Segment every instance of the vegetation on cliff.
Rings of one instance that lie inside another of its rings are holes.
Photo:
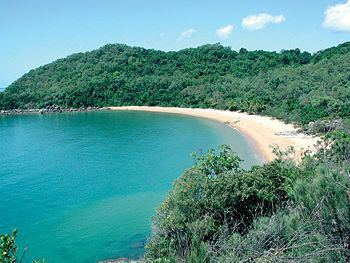
[[[316,155],[305,154],[301,163],[295,164],[291,150],[284,153],[277,151],[279,157],[271,163],[254,167],[247,172],[239,167],[239,158],[225,146],[217,156],[213,150],[197,158],[195,166],[187,170],[174,184],[173,188],[164,202],[158,209],[154,221],[154,233],[147,245],[146,259],[150,262],[350,262],[350,180],[349,176],[350,160],[350,135],[338,131],[328,134]]]
[[[140,48],[135,48],[120,44],[108,45],[94,51],[72,55],[31,71],[10,85],[5,91],[0,93],[0,109],[27,108],[42,108],[52,105],[70,108],[97,106],[145,105],[154,106],[200,107],[246,111],[246,112],[273,116],[289,121],[304,124],[321,119],[340,117],[348,117],[350,113],[350,41],[339,46],[312,54],[297,49],[274,52],[241,50],[237,52],[217,44],[186,49],[176,52],[165,52]]]

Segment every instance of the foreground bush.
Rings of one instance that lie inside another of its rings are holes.
[[[350,262],[350,201],[349,197],[350,189],[349,179],[340,172],[334,171],[322,166],[315,171],[315,176],[307,180],[298,180],[291,194],[291,204],[271,217],[263,217],[255,220],[251,230],[245,235],[234,234],[221,246],[221,250],[216,251],[215,262],[310,262]]]
[[[305,155],[301,164],[296,164],[280,152],[278,159],[266,165],[253,167],[250,171],[241,170],[239,158],[227,147],[223,147],[218,155],[212,150],[201,156],[196,156],[196,165],[185,172],[175,183],[173,189],[158,210],[154,220],[154,233],[147,245],[147,260],[163,262],[350,262],[350,195],[349,166],[344,155],[344,149],[348,149],[346,143],[348,137],[342,134],[341,141],[329,142],[316,156]],[[334,139],[338,136],[327,136],[327,140]]]
[[[17,231],[18,230],[13,230],[11,234],[6,234],[0,235],[0,263],[19,263],[24,262],[25,253],[26,249],[24,249],[24,251],[20,257],[18,254],[18,247],[16,243]],[[40,261],[38,260],[34,260],[33,263],[44,263],[46,262],[44,259]]]
[[[289,162],[280,160],[274,161],[261,167],[257,166],[248,171],[241,170],[239,158],[225,145],[217,156],[212,149],[206,154],[196,158],[196,165],[184,173],[174,184],[174,188],[169,194],[167,198],[158,210],[154,220],[155,233],[147,246],[147,257],[151,259],[162,258],[169,258],[184,259],[194,254],[193,245],[202,249],[203,242],[212,245],[233,232],[244,234],[248,231],[254,219],[263,215],[270,215],[275,212],[277,207],[282,207],[288,199],[288,194],[297,178],[300,177],[300,170]]]
[[[1,235],[0,242],[0,262],[8,263],[12,263],[16,262],[17,258],[16,257],[17,251],[18,249],[16,244],[15,243],[17,232],[15,229],[11,234],[7,234]]]

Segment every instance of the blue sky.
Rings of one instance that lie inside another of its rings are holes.
[[[218,0],[214,1],[180,0],[169,1],[165,0],[59,0],[0,0],[0,90],[31,69],[73,53],[95,49],[109,43],[125,43],[129,45],[164,50],[177,50],[188,47],[193,47],[209,43],[219,43],[237,49],[244,47],[250,50],[260,49],[275,50],[298,48],[312,52],[342,43],[350,40],[350,0]]]

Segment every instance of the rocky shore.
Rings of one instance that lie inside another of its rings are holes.
[[[136,260],[135,262],[135,260],[131,260],[127,258],[120,258],[116,259],[109,259],[101,261],[98,261],[98,263],[142,263],[143,261]]]
[[[58,106],[49,106],[45,108],[35,109],[18,109],[4,110],[0,110],[0,115],[9,115],[30,114],[47,114],[54,113],[73,112],[81,112],[92,111],[109,110],[109,108],[105,107],[90,107],[70,108],[66,108]]]

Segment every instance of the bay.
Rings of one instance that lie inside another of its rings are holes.
[[[244,168],[259,163],[259,159],[249,143],[241,134],[224,124],[210,120],[173,114],[125,111],[121,112],[103,111],[99,112],[69,113],[43,115],[0,116],[0,197],[0,233],[10,232],[14,228],[19,229],[18,242],[21,248],[26,247],[25,262],[38,258],[44,258],[49,262],[95,262],[102,259],[123,257],[136,258],[144,254],[144,245],[151,232],[151,217],[170,189],[174,180],[187,168],[194,163],[189,153],[215,148],[222,144],[230,144],[244,161]]]

